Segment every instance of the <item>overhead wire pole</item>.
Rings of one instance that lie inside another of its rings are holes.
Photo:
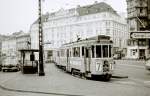
[[[39,21],[38,19],[39,23],[39,76],[45,76],[44,68],[43,59],[43,34],[42,23],[41,10],[41,0],[38,1],[39,5]]]

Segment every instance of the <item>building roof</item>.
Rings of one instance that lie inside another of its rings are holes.
[[[104,35],[100,35],[96,36],[88,38],[82,40],[78,40],[73,42],[70,42],[62,45],[66,45],[80,42],[86,41],[90,41],[94,40],[99,42],[105,40],[109,40],[110,43],[114,43],[110,40],[110,36]]]
[[[7,38],[6,38],[2,41],[6,41],[13,40],[19,37],[24,36],[30,36],[30,34],[29,33],[25,33],[22,31],[18,31],[20,32],[15,32],[11,35],[7,36]]]
[[[101,3],[97,3],[90,5],[84,6],[82,7],[78,6],[77,11],[78,12],[80,16],[85,15],[93,14],[97,13],[106,12],[110,12],[115,14],[118,15],[116,11],[109,5],[104,2],[99,2]]]
[[[110,12],[114,14],[118,15],[116,11],[109,5],[104,2],[97,3],[97,2],[91,5],[83,6],[79,7],[81,6],[79,6],[76,8],[68,9],[70,11],[75,11],[75,9],[77,9],[76,10],[80,17],[81,16],[86,15],[99,13],[104,12]],[[56,13],[58,12],[49,13],[47,12],[46,14],[42,15],[42,22],[47,22],[48,18],[51,16],[56,16]],[[38,19],[33,23],[34,24],[38,24]],[[59,12],[61,10],[60,8]]]
[[[5,35],[4,35],[0,35],[0,42],[4,41],[6,39],[10,37]]]
[[[30,37],[30,33],[24,33],[17,35],[16,38],[29,37]]]
[[[43,14],[41,17],[42,21],[41,19],[41,22],[46,22],[47,21],[49,17],[49,13],[45,13],[47,14]],[[33,23],[34,24],[38,24],[38,22],[39,18]]]

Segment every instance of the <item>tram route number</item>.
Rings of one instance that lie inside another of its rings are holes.
[[[101,63],[96,63],[96,71],[101,71]]]

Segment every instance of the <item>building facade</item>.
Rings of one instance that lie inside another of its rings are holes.
[[[10,37],[2,42],[2,51],[3,59],[2,64],[13,64],[17,62],[17,58],[16,45],[16,38],[14,36],[10,36]]]
[[[20,59],[21,53],[20,54],[19,50],[24,49],[31,49],[31,45],[30,34],[28,33],[22,33],[16,36],[16,52],[18,60]]]
[[[150,49],[149,51],[150,45],[150,36],[148,37],[149,32],[150,34],[150,0],[127,0],[127,7],[128,19],[128,23],[129,27],[128,25],[129,30],[130,38],[128,41],[127,58],[140,59],[148,58],[150,55]],[[144,35],[147,34],[147,36]]]
[[[2,42],[3,40],[8,38],[8,36],[2,35],[0,35],[0,66],[2,63],[3,58],[2,49]]]
[[[2,50],[1,50],[3,58],[3,65],[4,63],[9,64],[17,64],[20,56],[19,51],[21,49],[29,49],[30,47],[31,46],[27,43],[30,43],[30,35],[29,33],[17,32],[15,33],[14,33],[11,35],[6,39],[2,41]]]
[[[51,52],[47,50],[53,50],[56,48],[60,47],[62,44],[70,42],[76,41],[78,38],[83,39],[98,35],[106,35],[110,36],[114,43],[114,47],[116,50],[126,48],[128,36],[127,29],[126,19],[119,16],[115,10],[109,5],[103,2],[98,3],[98,2],[93,3],[95,4],[84,6],[77,6],[77,8],[67,9],[68,10],[60,9],[59,11],[52,13],[48,13],[42,16],[43,26],[43,34],[44,38],[43,38],[45,43],[49,42],[52,44],[44,44],[44,49],[46,53],[45,56],[45,58],[49,58],[48,54],[51,54]],[[31,48],[38,48],[38,21],[35,21],[31,26],[30,32],[31,34]]]

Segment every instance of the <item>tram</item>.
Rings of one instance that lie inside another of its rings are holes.
[[[113,55],[112,52],[113,43],[109,36],[102,35],[98,35],[98,36],[93,37],[82,40],[79,40],[75,42],[65,44],[60,47],[56,52],[55,59],[56,65],[60,68],[64,69],[64,70],[73,74],[80,74],[80,76],[88,78],[95,77],[93,76],[103,77],[103,79],[109,81],[113,73],[115,63],[114,65],[114,63],[112,55]]]

